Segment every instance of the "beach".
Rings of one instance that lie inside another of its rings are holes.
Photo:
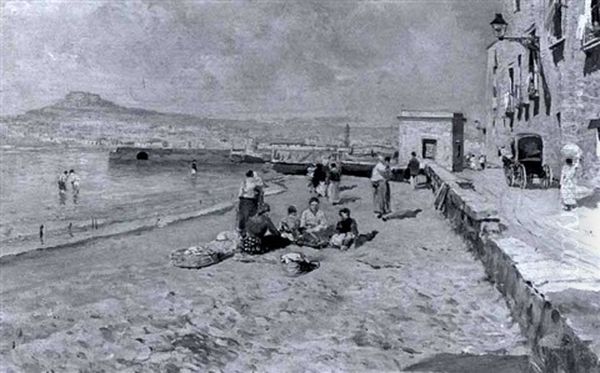
[[[0,359],[2,371],[53,371],[260,372],[399,371],[418,363],[426,367],[429,360],[440,356],[451,357],[448,368],[468,357],[503,372],[500,360],[508,362],[509,372],[519,372],[529,350],[501,295],[487,279],[482,264],[469,251],[465,243],[432,207],[433,195],[429,189],[413,190],[405,183],[392,183],[392,208],[424,210],[415,217],[385,222],[374,218],[369,180],[347,177],[342,180],[344,207],[350,208],[361,232],[380,231],[375,239],[361,247],[344,252],[333,249],[317,250],[294,246],[251,258],[250,262],[233,258],[196,271],[171,266],[168,255],[174,250],[212,241],[220,231],[231,229],[235,211],[228,210],[144,231],[97,240],[55,250],[30,252],[4,261],[1,265]],[[275,223],[281,219],[291,203],[304,210],[309,197],[304,177],[286,177],[287,192],[267,197]],[[287,277],[279,262],[280,255],[296,250],[321,263],[318,269],[298,277]],[[332,224],[339,208],[323,200],[322,207]],[[480,371],[471,359],[468,365],[456,368],[458,372]]]

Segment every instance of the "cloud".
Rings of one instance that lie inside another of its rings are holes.
[[[466,110],[481,104],[486,38],[481,36],[494,9],[488,1],[340,1],[232,2],[135,0],[123,2],[107,1],[69,3],[54,1],[39,2],[7,1],[2,4],[2,89],[0,101],[5,112],[12,113],[43,105],[62,96],[69,90],[88,90],[127,105],[213,116],[273,114],[285,116],[319,114],[379,117],[394,117],[401,107],[461,109]]]

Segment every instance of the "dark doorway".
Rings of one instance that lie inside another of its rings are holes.
[[[437,140],[431,139],[423,139],[422,142],[422,158],[425,159],[435,159],[437,150]]]
[[[148,153],[141,151],[136,155],[136,159],[139,160],[148,160],[149,158]]]

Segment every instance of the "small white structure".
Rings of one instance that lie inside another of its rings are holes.
[[[435,160],[439,164],[451,171],[461,171],[463,167],[464,139],[464,118],[461,113],[412,111],[402,111],[398,118],[399,122],[399,164],[407,164],[411,156],[411,152],[415,152],[419,158]]]

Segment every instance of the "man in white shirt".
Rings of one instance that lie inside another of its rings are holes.
[[[373,188],[373,193],[374,211],[378,218],[380,218],[391,211],[390,206],[390,192],[389,190],[390,166],[389,167],[390,157],[385,158],[379,154],[379,161],[372,170],[371,181]]]

